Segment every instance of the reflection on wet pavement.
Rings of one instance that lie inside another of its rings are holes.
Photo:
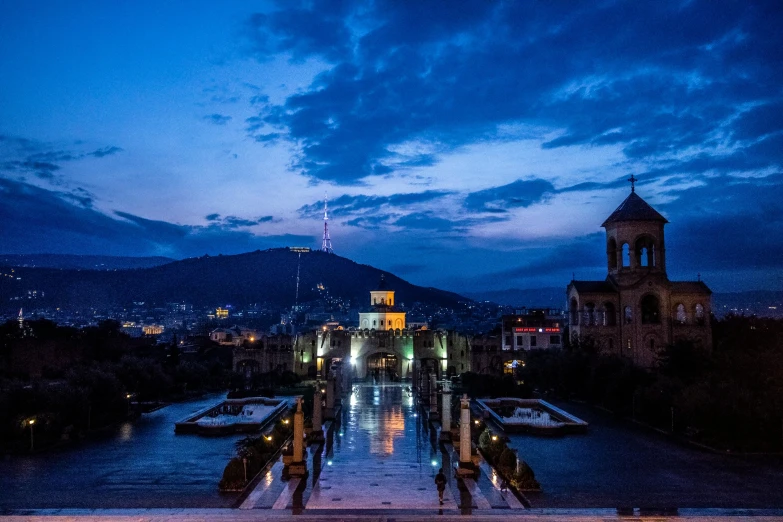
[[[332,450],[327,453],[325,466],[306,504],[306,509],[439,509],[434,477],[442,463],[440,454],[431,443],[431,432],[417,413],[414,396],[401,385],[354,385],[350,398],[344,399],[341,421]],[[443,508],[456,509],[455,503],[448,489]]]
[[[0,509],[58,507],[63,508],[158,507],[230,507],[234,501],[234,497],[220,495],[217,486],[226,463],[235,455],[235,444],[242,436],[207,438],[194,435],[174,435],[174,422],[223,399],[223,395],[213,395],[202,399],[172,405],[143,416],[135,422],[124,423],[113,429],[95,436],[84,442],[35,455],[9,457],[0,462]]]

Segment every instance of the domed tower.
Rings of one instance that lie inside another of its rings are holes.
[[[669,221],[636,194],[633,183],[637,180],[632,177],[632,186],[631,193],[609,217],[601,225],[606,231],[608,275],[621,283],[649,274],[660,274],[666,279],[666,263],[664,233],[664,225]]]
[[[359,327],[362,329],[391,330],[397,329],[402,330],[406,328],[405,313],[395,308],[394,291],[387,288],[384,275],[382,274],[378,289],[370,291],[371,303],[370,311],[359,313]]]

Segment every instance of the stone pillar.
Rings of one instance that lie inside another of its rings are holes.
[[[335,413],[335,395],[336,389],[335,376],[334,372],[330,372],[327,377],[326,390],[326,402],[325,419],[334,419]]]
[[[471,477],[476,475],[476,469],[472,461],[471,455],[472,451],[471,430],[471,419],[469,401],[467,394],[464,394],[460,401],[460,432],[459,455],[459,467],[457,471],[459,476],[464,477]]]
[[[318,384],[313,398],[312,430],[308,439],[310,443],[320,442],[324,440],[322,425],[323,425],[322,404],[322,394],[320,390],[320,384]]]
[[[304,458],[304,413],[302,409],[302,400],[301,397],[297,399],[297,409],[294,416],[293,451],[292,459],[291,463],[287,466],[287,472],[289,476],[296,477],[301,477],[307,475],[307,469],[306,462]]]
[[[437,374],[433,373],[430,380],[430,399],[429,406],[430,418],[433,419],[437,417],[438,410],[437,391],[437,384],[436,375]]]
[[[441,440],[447,441],[451,440],[451,389],[450,382],[444,381],[442,396],[441,428],[440,437]]]

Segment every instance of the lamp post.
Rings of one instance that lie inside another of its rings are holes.
[[[247,483],[247,458],[245,457],[242,458],[244,470],[244,482]]]
[[[30,449],[31,453],[34,449],[34,433],[33,426],[34,428],[35,419],[30,419],[29,418],[28,423],[30,427],[30,434],[31,440]]]
[[[130,401],[131,395],[130,393],[126,393],[126,417],[128,417],[130,413]]]

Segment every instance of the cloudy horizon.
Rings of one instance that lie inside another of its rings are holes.
[[[571,279],[601,279],[606,275],[603,221],[630,193],[629,175],[637,177],[636,192],[666,217],[667,266],[671,279],[705,280],[715,292],[783,288],[783,44],[781,4],[701,1],[635,2],[389,1],[178,3],[0,3],[0,69],[13,72],[0,76],[0,253],[54,253],[184,257],[237,253],[280,246],[320,247],[324,196],[329,200],[329,225],[336,254],[395,273],[413,283],[461,292],[563,286]]]

